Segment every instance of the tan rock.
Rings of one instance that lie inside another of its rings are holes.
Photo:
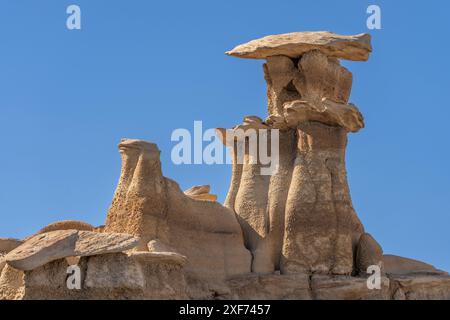
[[[64,230],[60,231],[54,231],[34,236],[23,244],[7,254],[6,256],[6,260],[9,265],[20,270],[31,270],[43,265],[51,261],[68,256],[73,256],[73,249],[78,238],[78,232],[75,230]]]
[[[438,274],[411,274],[407,275],[403,274],[404,275],[389,275],[389,279],[395,288],[400,288],[402,292],[396,293],[393,298],[409,300],[450,300],[450,277],[446,274],[436,275]]]
[[[199,186],[194,186],[184,192],[187,195],[195,195],[206,194],[210,193],[210,186],[208,185],[201,185]]]
[[[6,260],[4,256],[4,254],[0,253],[0,275],[2,271],[6,264]]]
[[[35,236],[8,254],[6,258],[7,263],[17,269],[22,270],[32,270],[52,261],[67,257],[80,256],[88,256],[125,251],[134,247],[138,244],[139,239],[130,235],[124,234],[98,233],[88,231],[66,230],[61,230],[57,231],[53,231]]]
[[[72,256],[89,256],[112,253],[118,253],[132,249],[137,246],[139,242],[139,238],[128,234],[110,233],[99,233],[87,231],[79,231],[78,236]]]
[[[217,195],[210,194],[210,186],[208,185],[202,185],[200,186],[196,186],[192,187],[184,192],[185,194],[191,198],[196,200],[211,201],[217,201]]]
[[[383,256],[383,251],[381,247],[375,239],[368,233],[361,234],[356,251],[356,269],[360,274],[364,274],[370,266],[377,265],[381,267],[383,266],[382,258]]]
[[[343,276],[336,276],[314,275],[312,277],[311,286],[313,293],[314,299],[319,300],[385,300],[390,298],[390,294],[389,290],[390,284],[390,280],[386,277],[381,277],[381,289],[369,289],[367,285],[367,278],[362,278]]]
[[[331,57],[356,61],[367,61],[372,48],[370,43],[371,39],[370,34],[362,34],[350,36],[339,35],[329,32],[295,32],[286,34],[272,35],[241,44],[225,54],[242,58],[259,59],[265,59],[268,57],[281,55],[296,59],[305,53],[312,50],[319,50],[328,56]]]
[[[382,259],[384,267],[384,271],[389,274],[399,274],[424,273],[443,273],[443,271],[438,270],[433,266],[429,264],[416,260],[402,257],[393,255],[383,255]]]
[[[312,121],[320,122],[328,125],[341,127],[350,132],[356,132],[364,127],[364,120],[362,115],[357,108],[357,107],[351,104],[344,105],[333,102],[324,98],[320,106],[313,105],[306,101],[298,100],[286,103],[284,108],[285,114],[284,114],[286,123],[291,127],[296,127],[301,123]]]
[[[310,288],[309,275],[305,274],[282,275],[276,274],[268,274],[264,275],[252,274],[250,275],[231,278],[227,282],[231,289],[231,293],[222,298],[228,299],[245,300],[311,300],[313,297]]]
[[[0,253],[5,253],[5,254],[13,250],[19,246],[24,242],[22,241],[17,239],[9,238],[0,238]]]
[[[63,220],[65,221],[60,221],[52,223],[43,228],[37,232],[37,234],[41,234],[53,231],[62,230],[70,230],[89,231],[93,231],[94,227],[91,225],[87,223],[81,221],[71,220]]]
[[[147,242],[157,239],[171,247],[178,253],[186,257],[188,261],[185,267],[186,272],[196,277],[212,279],[220,279],[228,276],[250,272],[250,253],[244,248],[241,230],[233,212],[216,202],[204,201],[198,201],[190,198],[181,191],[178,184],[162,175],[158,148],[153,144],[136,140],[124,140],[119,146],[122,156],[122,172],[112,205],[109,211],[106,223],[105,232],[120,232],[132,234],[141,237],[141,242],[136,251],[148,251]]]
[[[227,139],[223,142],[233,149],[233,167],[231,184],[225,205],[235,211],[244,233],[245,245],[253,252],[252,272],[270,273],[279,269],[282,274],[313,273],[349,275],[355,271],[355,250],[358,240],[364,229],[353,208],[347,181],[345,165],[345,152],[348,132],[356,132],[364,126],[363,117],[355,106],[348,103],[353,79],[351,73],[339,64],[339,59],[367,60],[370,50],[370,35],[362,35],[346,37],[327,33],[297,33],[265,37],[234,48],[229,54],[249,58],[263,58],[267,60],[264,66],[264,75],[267,83],[268,117],[264,124],[266,129],[280,129],[279,170],[270,177],[260,176],[261,165],[246,153],[240,163],[239,150],[252,137],[246,133],[242,139]],[[235,132],[240,128],[247,128],[245,124],[234,127],[231,131]],[[221,135],[230,132],[219,129]],[[258,150],[263,146],[259,140]]]
[[[87,264],[86,277],[84,283],[84,287],[90,289],[98,289],[102,290],[109,289],[117,289],[121,290],[128,289],[143,289],[145,286],[145,279],[143,271],[140,265],[133,260],[128,258],[125,254],[115,253],[117,254],[90,257]]]
[[[184,256],[175,252],[133,252],[129,253],[130,258],[140,262],[147,263],[172,264],[183,266],[187,263],[188,259]]]
[[[82,257],[77,256],[74,256],[70,257],[65,257],[65,259],[68,265],[70,266],[74,265],[78,265],[81,258]]]
[[[15,269],[7,264],[0,273],[0,300],[15,300],[22,299],[24,292],[24,275],[22,271]]]
[[[150,241],[147,245],[149,252],[175,252],[175,249],[169,245],[157,239],[154,240]]]
[[[283,258],[281,269],[283,273],[310,272],[349,275],[354,271],[354,249],[358,240],[364,229],[353,207],[347,180],[345,165],[345,148],[347,144],[347,132],[342,128],[329,126],[316,122],[299,124],[297,131],[297,153],[293,169],[289,191],[286,202],[285,227],[283,250]]]

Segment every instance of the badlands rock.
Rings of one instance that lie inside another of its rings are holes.
[[[362,115],[357,108],[357,107],[351,104],[345,105],[336,103],[325,98],[324,99],[319,106],[311,104],[307,101],[297,100],[286,103],[284,107],[284,116],[289,127],[297,127],[300,123],[312,121],[316,121],[333,126],[341,127],[350,132],[356,132],[364,127],[364,120]]]
[[[314,298],[317,300],[382,300],[389,299],[390,295],[389,289],[390,287],[390,280],[386,277],[381,278],[381,289],[369,289],[367,285],[367,279],[363,278],[344,276],[337,276],[313,275],[312,277],[311,286]]]
[[[187,257],[188,261],[185,267],[186,272],[205,279],[221,279],[228,276],[249,273],[251,256],[243,244],[242,232],[233,211],[224,207],[217,202],[201,201],[190,198],[181,191],[177,183],[163,176],[159,157],[160,153],[156,145],[138,140],[123,140],[119,146],[122,157],[122,170],[115,196],[107,217],[105,232],[120,232],[132,234],[142,239],[137,251],[148,251],[147,243],[157,239],[171,247],[178,253]]]
[[[450,276],[447,274],[436,275],[438,274],[424,274],[410,273],[412,274],[394,275],[389,275],[392,289],[391,288],[392,298],[396,300],[450,300]]]
[[[0,278],[0,299],[306,299],[450,299],[450,275],[424,263],[395,256],[383,256],[381,247],[364,229],[353,207],[346,175],[345,160],[348,133],[357,131],[364,126],[362,115],[349,101],[352,83],[352,74],[337,59],[366,60],[371,50],[369,35],[343,36],[322,32],[318,33],[297,33],[266,37],[236,48],[229,54],[249,58],[265,58],[264,72],[267,83],[268,117],[266,121],[256,116],[247,116],[242,123],[230,129],[216,129],[224,144],[231,148],[233,161],[231,185],[224,206],[214,201],[198,200],[210,196],[210,186],[199,186],[182,193],[177,183],[163,176],[157,145],[138,140],[123,140],[118,147],[122,156],[121,175],[105,225],[97,228],[80,222],[67,221],[53,224],[42,230],[43,234],[34,236],[8,253]],[[368,281],[375,279],[365,273],[367,266],[384,263],[386,272],[382,273],[380,290],[368,288]],[[81,290],[69,290],[66,285],[68,265],[78,264],[81,274]],[[261,149],[278,158],[277,170],[270,175],[261,174],[264,164]],[[279,148],[272,146],[272,133],[279,133]],[[256,144],[256,155],[249,148],[251,142]],[[16,270],[13,265],[27,271]]]
[[[53,231],[35,236],[8,254],[6,258],[7,263],[17,269],[22,270],[32,270],[52,261],[67,257],[80,256],[87,256],[124,251],[131,249],[137,245],[139,239],[127,234],[119,234],[97,233],[88,231],[66,230],[61,230],[57,231]]]
[[[382,267],[383,263],[382,264],[383,256],[383,251],[381,247],[373,237],[369,233],[365,233],[361,235],[358,243],[356,253],[356,269],[360,274],[364,274],[370,266],[377,265]]]
[[[329,126],[316,122],[299,124],[297,131],[297,153],[292,172],[291,183],[286,201],[285,220],[286,225],[284,235],[282,273],[301,272],[328,273],[350,275],[354,270],[354,249],[360,236],[365,231],[357,216],[352,204],[347,179],[345,165],[345,148],[347,144],[347,138],[346,131],[342,128]]]
[[[352,83],[352,74],[340,64],[337,58],[343,58],[366,61],[371,50],[369,35],[361,35],[348,37],[325,33],[294,33],[285,35],[271,36],[250,42],[234,49],[228,54],[246,58],[265,58],[264,72],[267,85],[269,118],[264,124],[266,129],[276,128],[281,130],[279,138],[279,171],[270,177],[260,175],[261,163],[245,153],[243,161],[239,163],[239,147],[251,141],[245,136],[239,141],[226,140],[225,144],[233,149],[233,176],[225,205],[235,211],[243,230],[246,247],[253,251],[252,272],[269,273],[279,269],[282,274],[309,273],[348,275],[355,273],[355,248],[364,229],[353,208],[347,181],[345,166],[345,152],[348,132],[356,132],[364,126],[362,114],[352,105],[348,104]],[[265,145],[266,141],[258,141],[258,150]]]
[[[37,234],[41,234],[53,231],[62,230],[71,230],[90,231],[94,231],[94,227],[91,225],[87,223],[81,221],[71,220],[66,220],[64,221],[60,221],[53,223],[52,223],[38,231]]]
[[[416,260],[402,257],[393,255],[383,255],[382,258],[384,269],[385,272],[389,274],[399,274],[397,275],[416,273],[439,273],[441,274],[446,272],[437,269],[433,266],[429,264]]]
[[[0,254],[3,253],[5,254],[13,250],[19,246],[24,242],[22,241],[17,239],[9,238],[0,238]]]
[[[24,287],[24,274],[23,272],[12,267],[7,264],[0,273],[0,300],[15,300],[22,299],[23,295]]]
[[[79,231],[78,236],[72,256],[89,256],[127,251],[136,247],[139,242],[139,238],[133,236],[128,234],[110,233],[98,233],[86,231]]]
[[[370,42],[371,38],[369,34],[361,34],[349,36],[344,36],[329,32],[295,32],[285,34],[271,35],[242,44],[227,52],[226,54],[242,58],[261,59],[265,59],[268,57],[281,55],[296,59],[305,53],[314,50],[319,50],[327,55],[331,57],[356,61],[366,61],[372,49]]]
[[[210,194],[210,186],[208,185],[202,185],[200,186],[196,186],[192,187],[184,192],[186,195],[193,199],[199,200],[210,201],[217,201],[217,195]]]
[[[12,251],[6,256],[6,260],[9,265],[20,270],[31,270],[43,265],[51,261],[68,256],[73,256],[73,249],[79,233],[75,230],[66,230],[64,231],[56,231],[34,236],[23,244]]]
[[[78,265],[81,271],[81,290],[69,290],[66,285],[67,273],[67,265],[64,259],[54,261],[31,271],[26,271],[24,279],[26,285],[22,289],[22,299],[73,299],[77,300],[84,299],[178,299],[186,298],[186,282],[180,265],[167,261],[145,260],[137,259],[121,252],[80,258]]]
[[[187,263],[188,259],[184,256],[175,252],[132,252],[128,255],[134,260],[147,263],[161,263],[178,265],[183,266]]]

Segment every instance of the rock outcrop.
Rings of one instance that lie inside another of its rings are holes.
[[[196,200],[213,201],[217,201],[217,195],[211,194],[210,191],[210,186],[208,185],[202,185],[200,186],[196,186],[192,187],[184,192],[185,194],[191,198]]]
[[[364,119],[357,107],[349,102],[353,79],[350,71],[340,65],[339,59],[367,61],[371,50],[370,35],[341,36],[327,32],[299,32],[265,37],[239,46],[227,53],[232,56],[266,60],[263,69],[267,84],[268,114],[265,120],[255,116],[246,116],[242,123],[230,129],[217,128],[217,134],[232,153],[232,176],[229,190],[224,206],[217,202],[217,196],[211,194],[209,185],[195,186],[183,192],[176,182],[163,176],[159,149],[155,144],[139,140],[124,139],[119,145],[122,161],[120,179],[104,226],[95,227],[80,221],[62,221],[50,224],[35,234],[22,240],[0,238],[0,299],[276,299],[385,299],[402,300],[425,299],[450,299],[450,275],[423,262],[391,255],[383,255],[383,248],[364,228],[353,207],[346,175],[345,160],[348,133],[355,133],[364,128]]]
[[[122,171],[112,205],[109,211],[104,232],[130,233],[142,239],[137,251],[148,251],[148,243],[153,240],[158,240],[174,248],[178,253],[187,257],[188,261],[185,270],[196,277],[210,279],[222,279],[229,276],[249,273],[251,255],[244,247],[242,232],[233,211],[216,202],[198,200],[191,197],[182,192],[177,183],[163,176],[159,156],[160,152],[156,145],[138,140],[123,140],[119,146],[122,157]]]
[[[90,256],[102,254],[121,252],[134,248],[138,244],[139,239],[127,234],[103,233],[97,233],[88,231],[66,230],[58,230],[36,235],[6,255],[5,259],[8,264],[16,269],[27,271],[35,269],[48,263],[63,258],[77,256]]]
[[[327,33],[297,33],[269,37],[249,42],[232,50],[227,54],[248,58],[265,58],[264,72],[267,84],[268,106],[268,118],[258,126],[241,125],[227,131],[219,130],[222,134],[234,136],[236,130],[279,130],[279,169],[273,176],[263,176],[259,173],[261,165],[259,159],[251,162],[247,153],[251,141],[245,136],[237,141],[224,138],[225,143],[233,148],[234,160],[238,162],[238,150],[243,144],[246,152],[242,162],[233,164],[233,176],[226,205],[235,211],[243,228],[247,246],[253,253],[252,271],[269,273],[278,270],[283,274],[294,273],[314,273],[348,275],[356,273],[355,258],[357,245],[364,229],[353,208],[346,176],[345,153],[348,132],[356,132],[364,127],[363,116],[355,106],[348,103],[352,84],[352,74],[340,64],[336,58],[366,61],[370,52],[370,35],[338,36]],[[258,141],[258,150],[261,146],[268,141]]]
[[[304,54],[313,50],[318,49],[331,57],[356,61],[367,61],[369,54],[372,50],[370,42],[370,35],[366,34],[361,34],[353,36],[344,36],[329,32],[295,32],[284,34],[267,36],[238,46],[232,50],[227,52],[228,55],[244,58],[259,59],[264,59],[275,56],[286,56],[292,58],[296,58]]]

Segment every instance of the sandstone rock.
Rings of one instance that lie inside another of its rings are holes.
[[[103,290],[108,289],[143,289],[145,286],[145,279],[142,268],[133,259],[129,259],[125,254],[118,253],[114,254],[90,257],[87,264],[86,278],[84,284],[86,288]]]
[[[110,233],[99,233],[87,231],[79,231],[78,236],[72,256],[90,256],[111,253],[117,253],[129,250],[137,246],[139,242],[139,238],[133,236],[128,234]]]
[[[12,267],[7,264],[0,273],[0,300],[17,300],[23,298],[24,286],[24,282],[23,278],[24,276],[23,272]]]
[[[212,194],[210,194],[210,186],[208,185],[203,185],[199,186],[196,186],[192,187],[184,192],[185,194],[191,198],[196,200],[213,201],[217,201],[217,196]]]
[[[3,254],[1,252],[0,255],[0,275],[3,269],[6,264],[6,260]]]
[[[66,257],[79,256],[87,256],[117,252],[125,251],[130,249],[137,245],[139,239],[129,235],[123,234],[97,233],[88,231],[66,230],[59,230],[37,235],[33,237],[22,245],[9,253],[6,257],[7,263],[17,269],[22,270],[32,270],[49,262]]]
[[[225,139],[224,143],[233,149],[233,164],[232,179],[225,205],[235,211],[244,233],[246,247],[250,249],[253,255],[252,272],[269,273],[278,270],[283,274],[312,273],[350,275],[355,271],[355,250],[358,240],[364,229],[353,208],[347,181],[345,166],[345,152],[348,132],[356,132],[364,126],[363,117],[356,107],[348,103],[352,84],[352,74],[339,63],[338,59],[366,60],[371,50],[369,34],[348,37],[320,32],[316,33],[296,33],[262,38],[237,47],[228,54],[242,57],[267,59],[264,70],[267,87],[269,117],[266,122],[262,122],[264,129],[280,129],[279,147],[279,171],[270,177],[260,175],[261,167],[259,160],[245,152],[242,163],[238,151],[252,138],[248,133],[239,139]],[[233,128],[232,133],[241,128],[252,127],[245,123]],[[265,141],[258,141],[258,150],[264,146]],[[224,129],[218,129],[222,136]]]
[[[119,146],[122,156],[122,171],[118,186],[106,222],[105,232],[120,232],[132,234],[141,237],[141,242],[136,251],[148,251],[147,243],[153,240],[158,239],[170,246],[178,253],[187,257],[188,261],[185,267],[186,272],[201,278],[223,278],[228,276],[250,272],[250,254],[244,247],[242,239],[242,232],[233,212],[216,202],[194,200],[183,193],[175,182],[162,176],[158,147],[153,144],[136,140],[124,140]]]
[[[353,249],[364,229],[353,208],[346,176],[345,163],[345,149],[347,142],[346,132],[343,128],[329,126],[315,122],[300,124],[297,130],[298,148],[297,155],[293,169],[290,187],[286,203],[286,222],[283,247],[282,273],[302,272],[327,273],[350,275],[354,269],[354,254]]]
[[[363,274],[367,272],[367,268],[370,266],[375,265],[382,267],[383,251],[381,247],[373,237],[369,233],[365,233],[361,235],[358,243],[356,253],[356,268],[358,272]]]
[[[9,265],[20,270],[31,270],[54,260],[62,258],[66,256],[73,256],[73,249],[79,233],[75,230],[63,230],[61,231],[54,231],[34,236],[23,244],[12,251],[6,256],[6,260]]]
[[[328,32],[295,32],[286,34],[272,35],[241,44],[225,54],[242,58],[261,59],[266,59],[267,57],[283,55],[293,58],[297,58],[301,56],[305,53],[312,50],[319,50],[328,56],[343,59],[358,61],[367,61],[372,48],[370,42],[371,38],[369,34],[362,34],[350,36],[343,36]]]
[[[171,264],[183,266],[187,263],[188,259],[184,256],[175,252],[132,252],[128,255],[134,260],[145,263],[150,263]]]
[[[286,103],[284,108],[286,123],[291,127],[296,127],[301,123],[311,121],[317,121],[328,125],[341,127],[350,132],[356,132],[364,127],[364,120],[362,115],[357,108],[357,107],[351,104],[347,105],[339,104],[331,101],[324,98],[320,106],[313,105],[306,101],[298,100]]]
[[[24,242],[22,241],[17,239],[9,238],[0,238],[0,253],[4,253],[5,254],[13,250],[19,246]]]
[[[156,239],[151,241],[147,244],[147,245],[149,252],[175,252],[175,249],[172,247],[163,242],[158,239]]]
[[[38,231],[37,234],[41,234],[53,231],[62,230],[72,230],[89,231],[93,231],[94,227],[91,225],[87,223],[81,221],[71,220],[66,220],[64,221],[60,221],[53,223],[50,224]]]
[[[70,257],[65,257],[65,259],[68,265],[70,266],[74,265],[78,265],[81,258],[82,257],[77,256],[74,256]]]
[[[95,232],[99,232],[100,233],[104,232],[104,230],[105,226],[103,225],[95,227],[93,231]]]
[[[389,275],[389,278],[394,288],[398,288],[402,291],[393,293],[393,298],[397,299],[414,300],[450,300],[450,276],[443,274],[439,275],[435,274],[410,274],[408,275],[405,274],[401,275]]]
[[[265,299],[272,300],[274,299],[281,300],[279,299],[312,300],[312,294],[310,287],[309,275],[303,274],[287,275],[271,274],[263,275],[251,274],[253,275],[236,277],[228,280],[227,282],[231,289],[231,293],[225,296],[226,299],[251,300],[261,300]]]
[[[319,300],[382,300],[389,299],[390,295],[389,289],[390,283],[389,279],[386,277],[381,277],[381,289],[369,289],[367,285],[367,278],[362,278],[343,276],[336,276],[314,275],[312,277],[311,286],[314,299]]]
[[[123,253],[113,253],[80,258],[79,266],[81,270],[81,290],[69,290],[66,285],[67,273],[67,265],[64,259],[54,261],[31,271],[25,271],[25,285],[23,299],[31,300],[52,299],[70,299],[74,300],[99,299],[125,300],[134,299],[181,299],[186,298],[186,283],[180,266],[163,263],[144,263],[136,260]]]
[[[397,274],[402,275],[400,274],[423,273],[446,273],[437,269],[433,266],[429,264],[416,260],[397,256],[393,255],[383,255],[382,259],[384,267],[384,271],[389,274]]]

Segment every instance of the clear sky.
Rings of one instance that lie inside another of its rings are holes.
[[[122,137],[139,138],[157,143],[162,152],[163,170],[165,175],[178,181],[183,189],[200,184],[210,184],[222,202],[228,189],[231,167],[226,165],[173,165],[170,159],[172,131],[178,127],[192,130],[194,120],[202,120],[205,128],[230,127],[240,122],[245,115],[266,116],[266,95],[261,62],[224,56],[224,52],[243,42],[266,35],[286,32],[328,30],[343,34],[372,33],[374,51],[368,62],[343,62],[355,74],[351,100],[365,114],[366,128],[348,139],[347,167],[354,205],[367,230],[381,243],[385,252],[423,260],[450,271],[450,149],[449,136],[450,42],[449,1],[322,1],[228,1],[60,0],[0,0],[0,135],[2,139],[0,167],[0,237],[25,237],[51,222],[68,219],[82,220],[97,225],[103,224],[120,172],[120,158],[116,147]],[[369,4],[378,4],[382,11],[382,30],[368,30],[366,26],[366,10]],[[66,7],[71,4],[80,5],[82,13],[82,30],[66,29]]]

